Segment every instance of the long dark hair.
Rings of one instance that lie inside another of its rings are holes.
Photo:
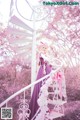
[[[39,65],[43,65],[44,64],[44,60],[41,56],[40,58]]]

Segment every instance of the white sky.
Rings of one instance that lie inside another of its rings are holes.
[[[4,24],[8,21],[9,17],[9,13],[10,7],[9,9],[10,5],[10,1],[12,0],[0,0],[0,24],[2,22]]]
[[[17,5],[19,11],[21,15],[28,19],[30,19],[32,14],[32,10],[31,9],[27,3],[26,1],[28,1],[28,2],[31,6],[35,6],[39,4],[39,1],[38,3],[39,0],[17,0],[18,5],[17,3],[18,7]],[[11,0],[0,0],[0,23],[3,23],[5,26],[7,21],[8,22],[10,10],[10,4]],[[27,21],[21,18],[24,22],[25,22],[30,26],[34,25],[32,24],[34,23],[29,23],[29,21]],[[18,14],[16,9],[14,6],[15,11],[14,12],[16,13],[14,13],[17,17],[18,15]]]

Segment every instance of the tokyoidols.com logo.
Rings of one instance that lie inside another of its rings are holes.
[[[48,2],[44,1],[43,0],[43,5],[48,5],[52,6],[55,5],[79,5],[79,2],[73,2],[69,1],[68,3],[68,1],[64,1],[56,2],[58,1],[52,2],[46,1]]]

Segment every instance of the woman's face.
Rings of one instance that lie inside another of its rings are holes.
[[[39,48],[39,52],[42,52],[40,53],[46,54],[48,50],[48,46],[46,45],[40,45]]]

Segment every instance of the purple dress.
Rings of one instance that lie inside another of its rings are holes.
[[[30,120],[31,120],[37,111],[39,107],[37,103],[37,100],[39,96],[40,89],[42,85],[42,81],[40,82],[34,86],[34,88],[32,96],[29,107],[30,111],[31,109],[31,113],[29,119]],[[40,67],[38,72],[37,79],[37,80],[43,77],[44,76],[43,72],[44,68],[44,62],[43,62]],[[49,74],[51,70],[51,67],[48,65],[46,65],[46,69],[44,70],[46,70],[46,74]]]
[[[45,66],[46,75],[50,73],[52,69],[52,66],[47,63],[45,64],[46,68]]]

